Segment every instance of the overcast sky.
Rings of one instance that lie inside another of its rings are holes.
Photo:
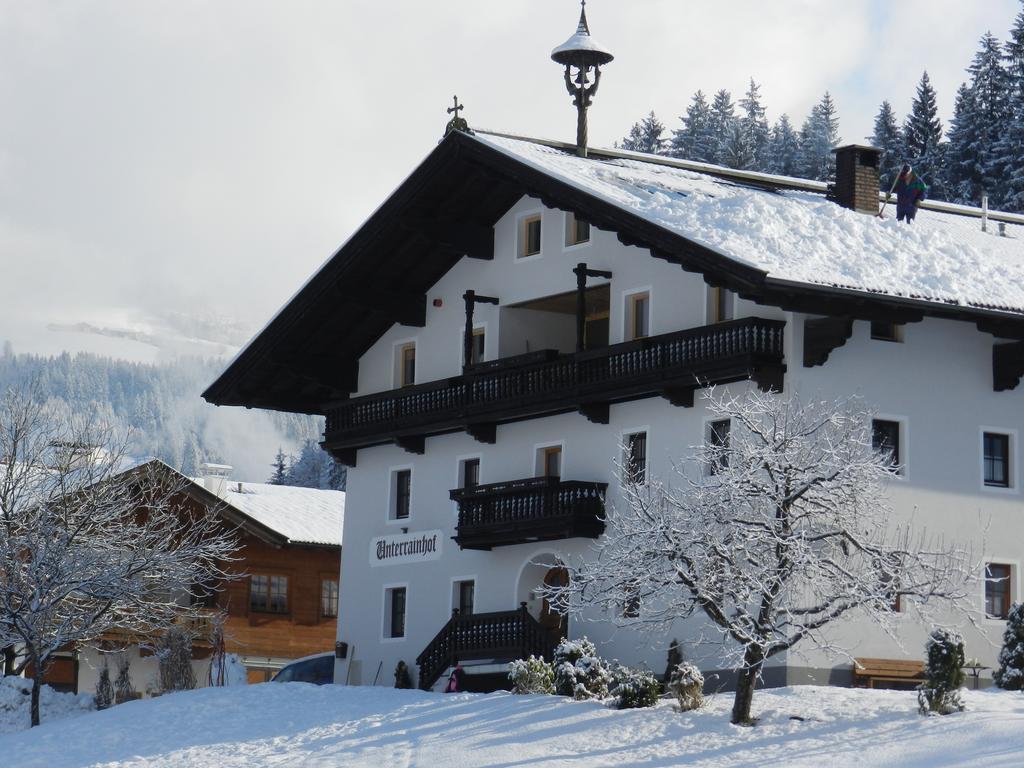
[[[87,322],[97,326],[155,328],[169,316],[236,319],[235,337],[255,332],[438,142],[453,92],[458,94],[471,125],[555,138],[574,139],[575,116],[550,50],[573,32],[579,11],[575,0],[335,0],[329,2],[230,0],[122,0],[118,2],[0,0],[0,337],[13,340],[18,351],[53,351],[68,345],[147,357],[143,345],[105,346],[80,334],[46,330],[48,325]],[[651,108],[673,129],[694,90],[729,88],[738,98],[751,75],[760,83],[771,120],[786,111],[798,124],[827,88],[837,100],[844,140],[862,141],[883,98],[904,115],[923,69],[930,71],[946,119],[963,72],[986,29],[1004,39],[1020,6],[1019,0],[755,1],[591,0],[587,8],[594,36],[615,53],[591,112],[591,143],[608,146]]]

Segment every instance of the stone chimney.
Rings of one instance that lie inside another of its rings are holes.
[[[862,213],[877,214],[879,210],[880,167],[881,150],[875,147],[863,145],[847,145],[834,150],[836,157],[836,178],[834,184],[830,186],[829,197],[843,207]]]
[[[233,470],[232,466],[209,463],[204,463],[200,465],[200,471],[204,488],[215,495],[222,498],[226,495],[227,487],[227,481]]]

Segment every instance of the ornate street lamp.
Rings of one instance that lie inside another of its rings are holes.
[[[565,66],[565,85],[578,111],[577,138],[577,152],[582,158],[587,156],[587,111],[598,88],[601,75],[600,66],[612,61],[614,57],[611,53],[592,38],[585,13],[585,0],[581,1],[581,15],[576,33],[564,43],[553,50],[551,56],[554,61]],[[589,77],[591,68],[594,74],[592,84]]]

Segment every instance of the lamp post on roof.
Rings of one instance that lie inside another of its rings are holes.
[[[567,41],[553,50],[551,56],[554,61],[565,66],[564,74],[566,87],[578,111],[577,136],[577,152],[582,158],[587,156],[587,111],[598,88],[601,75],[600,66],[612,61],[614,57],[611,53],[592,38],[585,13],[585,0],[581,0],[581,13],[577,31]],[[590,81],[589,74],[593,70],[593,82]]]

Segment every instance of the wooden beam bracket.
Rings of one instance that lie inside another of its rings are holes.
[[[998,343],[993,345],[992,361],[993,371],[993,384],[995,392],[1016,389],[1024,375],[1024,341],[1007,343]]]
[[[407,452],[419,455],[425,454],[425,437],[420,435],[413,435],[411,436],[404,436],[395,438],[395,443]]]
[[[488,444],[496,444],[496,423],[475,423],[473,424],[468,424],[465,428],[468,434],[478,442]]]
[[[804,322],[803,367],[812,367],[822,365],[826,362],[832,351],[845,344],[852,334],[854,320],[850,317],[825,317],[821,318],[807,318]]]
[[[591,403],[583,403],[578,406],[578,411],[590,421],[593,423],[605,425],[609,423],[610,407],[608,402],[593,402]]]
[[[661,396],[667,400],[673,405],[679,407],[692,408],[694,405],[694,399],[695,387],[682,387],[676,386],[664,388],[661,392]]]

